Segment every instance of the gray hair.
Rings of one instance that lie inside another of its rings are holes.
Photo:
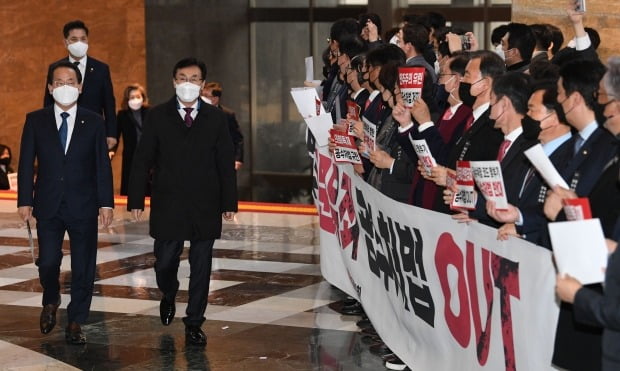
[[[612,96],[613,98],[620,99],[620,56],[613,56],[608,59],[607,72],[603,78],[603,83],[608,95]]]

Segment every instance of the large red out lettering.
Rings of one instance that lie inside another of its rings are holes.
[[[516,360],[514,352],[514,344],[510,301],[510,297],[519,298],[518,263],[497,255],[482,247],[481,260],[482,281],[486,306],[486,317],[483,328],[478,298],[478,292],[475,262],[474,244],[467,240],[465,266],[462,250],[456,243],[450,233],[443,233],[438,240],[435,256],[435,263],[444,297],[444,315],[448,328],[457,342],[464,348],[468,347],[471,336],[471,316],[473,323],[477,358],[480,365],[485,365],[488,359],[492,327],[492,314],[494,295],[494,286],[499,289],[501,328],[506,370],[516,370]],[[447,271],[449,266],[454,267],[458,273],[456,293],[452,289],[448,280]],[[454,314],[449,304],[451,299],[454,294],[458,295],[460,305],[458,315]]]

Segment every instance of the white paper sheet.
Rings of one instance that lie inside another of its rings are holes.
[[[317,116],[317,106],[321,115],[326,113],[315,88],[309,87],[302,87],[300,88],[291,88],[291,95],[294,101],[299,112],[304,119],[309,117],[313,117]]]
[[[306,118],[304,119],[310,130],[314,136],[316,141],[317,145],[322,147],[328,145],[328,139],[330,135],[329,130],[333,128],[332,118],[331,114],[325,112],[323,115]]]
[[[547,184],[552,188],[558,185],[566,189],[570,188],[555,168],[545,153],[541,145],[538,144],[523,152],[541,175]]]
[[[312,81],[314,80],[313,63],[313,56],[310,56],[305,58],[305,81]]]
[[[549,223],[548,227],[553,248],[556,263],[560,273],[566,273],[580,281],[583,284],[599,283],[604,281],[604,275],[603,268],[607,266],[608,253],[603,232],[599,219],[589,219],[586,220]]]

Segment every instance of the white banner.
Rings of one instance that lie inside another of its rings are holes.
[[[381,337],[392,350],[414,370],[546,370],[550,369],[558,310],[554,293],[555,275],[550,252],[522,240],[497,241],[497,230],[475,223],[469,225],[455,223],[450,216],[396,202],[381,194],[355,175],[350,164],[336,164],[325,148],[316,151],[314,192],[320,217],[321,269],[325,279],[359,300]]]

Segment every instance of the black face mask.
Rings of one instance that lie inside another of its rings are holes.
[[[459,86],[459,96],[464,105],[468,106],[473,109],[473,105],[476,99],[476,97],[471,95],[470,93],[471,85],[470,83],[461,82]]]
[[[0,165],[3,165],[8,166],[10,164],[11,158],[9,157],[5,158],[1,158],[0,161]]]
[[[446,107],[448,98],[450,94],[449,93],[446,89],[444,84],[437,84],[436,87],[435,96],[435,100],[440,107]]]
[[[541,126],[540,128],[541,122],[534,119],[527,115],[526,114],[522,120],[523,135],[525,139],[537,140],[538,136],[541,131]]]

